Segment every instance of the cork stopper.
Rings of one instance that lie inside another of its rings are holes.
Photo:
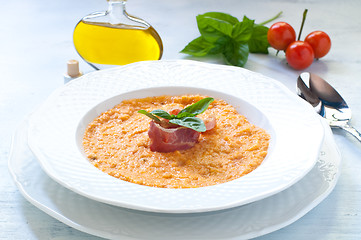
[[[69,60],[67,63],[67,75],[71,77],[71,78],[75,78],[81,75],[81,73],[79,69],[79,62],[76,60]]]

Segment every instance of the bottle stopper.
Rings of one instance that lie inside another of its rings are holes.
[[[81,76],[82,74],[79,69],[79,62],[76,60],[72,60],[74,59],[67,61],[67,72],[64,77],[64,81],[65,83],[69,82],[69,81]]]
[[[67,63],[67,73],[70,77],[74,78],[80,76],[81,74],[81,72],[79,70],[79,62],[76,60],[69,60]]]

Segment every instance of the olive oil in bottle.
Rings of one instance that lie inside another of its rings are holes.
[[[126,1],[122,0],[108,0],[109,6],[107,12],[94,13],[83,18],[76,26],[73,35],[74,45],[79,55],[87,62],[96,69],[100,69],[117,65],[123,65],[135,62],[147,60],[159,60],[163,52],[163,45],[160,37],[154,28],[142,19],[129,15],[125,9],[125,5]]]

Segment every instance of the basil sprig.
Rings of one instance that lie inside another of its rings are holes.
[[[190,42],[181,52],[187,54],[198,57],[201,57],[209,55],[222,54],[225,58],[226,62],[232,65],[243,67],[247,62],[249,53],[263,53],[268,54],[268,50],[269,44],[267,38],[268,27],[264,26],[263,25],[279,17],[282,12],[281,12],[271,19],[259,24],[255,24],[255,20],[252,20],[244,16],[242,21],[240,22],[237,18],[225,13],[219,12],[208,12],[196,17],[198,28],[201,36]]]
[[[182,110],[176,115],[170,114],[168,112],[159,109],[148,112],[145,110],[140,110],[137,112],[145,115],[149,117],[156,122],[162,122],[158,117],[160,117],[169,120],[169,124],[170,123],[178,125],[192,129],[199,132],[206,132],[206,127],[202,119],[195,117],[204,112],[208,107],[210,103],[214,101],[214,98],[208,97],[203,99],[187,107]]]

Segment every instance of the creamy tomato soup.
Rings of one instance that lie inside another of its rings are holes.
[[[160,109],[168,111],[175,108],[183,108],[206,97],[199,95],[184,95],[182,96],[163,96],[126,100],[113,108],[103,113],[87,126],[83,140],[83,147],[90,162],[96,167],[107,174],[125,181],[148,186],[164,188],[191,188],[209,186],[227,182],[246,175],[258,167],[266,157],[269,144],[270,136],[265,130],[251,124],[230,105],[219,99],[215,99],[204,113],[200,114],[198,118],[205,119],[211,116],[216,117],[216,125],[213,129],[201,134],[197,143],[190,149],[165,153],[151,151],[149,147],[150,143],[148,132],[151,119],[137,111],[143,109],[149,111]]]

